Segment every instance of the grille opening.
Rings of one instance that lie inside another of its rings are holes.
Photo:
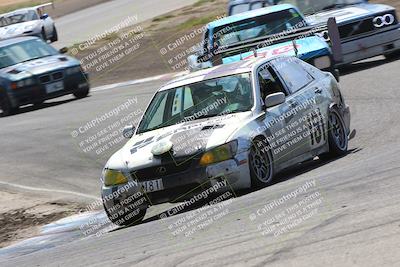
[[[51,81],[51,79],[50,75],[46,75],[42,76],[39,78],[41,83],[47,83]]]
[[[61,72],[55,72],[57,73],[53,73],[52,76],[53,80],[59,80],[63,78],[63,73]]]

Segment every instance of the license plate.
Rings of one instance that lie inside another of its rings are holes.
[[[163,190],[164,188],[163,184],[162,179],[158,179],[156,180],[146,181],[139,183],[143,190],[143,191],[147,193],[159,191]]]
[[[63,81],[58,81],[60,82],[57,82],[49,84],[46,85],[46,90],[47,94],[49,94],[55,92],[60,91],[64,89],[64,85]]]

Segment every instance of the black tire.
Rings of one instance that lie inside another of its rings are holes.
[[[390,53],[384,54],[384,55],[387,60],[395,60],[400,59],[400,51],[395,51]]]
[[[47,38],[44,28],[42,28],[41,37],[43,41],[47,42]]]
[[[119,226],[128,226],[137,224],[141,223],[143,219],[145,216],[147,209],[141,210],[138,211],[138,213],[127,219],[123,218],[128,215],[125,212],[122,216],[118,215],[116,217],[112,216],[111,215],[110,213],[103,203],[103,206],[107,216],[112,223]]]
[[[35,107],[39,107],[43,105],[44,101],[45,100],[37,100],[39,101],[35,101],[33,104]]]
[[[339,112],[335,109],[329,112],[328,121],[328,131],[329,153],[321,157],[326,158],[331,158],[345,155],[347,153],[348,145],[348,138],[346,128],[342,117]]]
[[[340,73],[338,69],[333,69],[330,71],[335,78],[337,82],[340,82]]]
[[[74,96],[79,99],[87,97],[89,94],[90,89],[88,88],[84,89],[81,89],[74,92],[73,93]]]
[[[251,182],[253,188],[260,188],[268,186],[273,183],[274,173],[274,167],[272,154],[265,139],[261,138],[257,138],[253,140],[250,150],[249,157],[249,166],[250,170]]]
[[[51,42],[55,42],[58,41],[58,33],[56,28],[54,25],[53,30],[53,35],[50,40]]]
[[[0,96],[0,117],[4,117],[12,115],[17,112],[18,108],[19,107],[12,107],[10,102],[8,98],[9,97]]]

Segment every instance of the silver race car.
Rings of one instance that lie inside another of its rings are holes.
[[[124,136],[130,138],[126,145],[109,159],[103,171],[102,182],[102,193],[103,203],[108,216],[113,223],[120,225],[126,225],[142,220],[149,205],[167,202],[179,202],[190,203],[202,192],[235,190],[256,187],[263,187],[271,184],[276,174],[286,168],[311,159],[317,156],[326,157],[344,155],[347,150],[350,130],[350,109],[345,103],[338,84],[333,75],[327,72],[323,72],[295,57],[277,57],[272,59],[257,58],[219,66],[196,72],[173,81],[164,86],[156,93],[137,127],[127,126],[124,130]]]
[[[34,36],[39,37],[46,41],[54,42],[58,40],[58,34],[53,20],[48,14],[44,13],[44,8],[53,4],[49,3],[27,8],[19,9],[12,12],[0,15],[0,39],[7,39],[16,37],[27,36]]]

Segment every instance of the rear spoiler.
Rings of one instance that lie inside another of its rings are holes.
[[[31,9],[33,8],[36,9],[43,9],[49,6],[52,6],[53,10],[55,7],[54,2],[55,1],[51,2],[35,6],[30,7],[26,7]],[[1,14],[0,13],[0,17],[3,17],[13,13],[19,10],[22,10],[20,9],[16,9],[16,10],[9,12]]]
[[[329,18],[327,25],[321,24],[322,25],[304,27],[292,30],[290,34],[280,33],[272,35],[256,38],[217,48],[210,51],[206,54],[199,56],[198,63],[203,63],[211,60],[213,62],[217,64],[222,64],[222,55],[230,54],[231,55],[237,55],[273,45],[289,41],[295,42],[298,39],[328,31],[330,41],[328,41],[332,47],[332,51],[335,62],[342,62],[342,52],[340,36],[335,18]]]
[[[39,9],[43,9],[49,6],[52,6],[53,10],[55,8],[54,1],[51,2],[35,6],[33,8]]]

